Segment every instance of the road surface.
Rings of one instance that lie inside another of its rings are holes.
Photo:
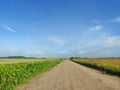
[[[96,70],[80,65],[68,60],[66,60],[64,61],[48,71],[33,78],[26,83],[26,84],[19,87],[18,88],[17,90],[120,90],[120,78],[115,76],[106,75]]]

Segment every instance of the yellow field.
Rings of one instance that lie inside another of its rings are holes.
[[[73,60],[73,61],[78,63],[84,65],[94,68],[98,69],[102,71],[104,71],[108,73],[113,74],[120,76],[120,59],[115,59],[111,58],[107,59],[109,58],[105,59],[97,59],[91,58],[93,59],[77,59]]]

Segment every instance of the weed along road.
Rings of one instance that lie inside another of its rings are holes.
[[[19,87],[18,88],[17,90],[120,90],[120,79],[119,77],[103,74],[100,72],[96,70],[80,65],[68,60],[66,60],[64,61],[48,71],[33,78],[26,83],[26,84]]]

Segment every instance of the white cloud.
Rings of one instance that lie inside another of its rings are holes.
[[[119,16],[114,19],[110,21],[115,22],[120,23],[120,16]]]
[[[101,30],[105,28],[101,25],[97,25],[93,27],[88,30],[88,32],[96,32]]]
[[[17,31],[12,28],[6,25],[2,25],[2,27],[9,31],[14,32],[15,32]]]
[[[80,41],[83,43],[80,43],[80,49],[84,49],[89,48],[89,49],[100,48],[114,48],[112,47],[116,48],[114,47],[120,47],[120,36],[110,36],[102,37],[102,36],[99,38],[95,37],[97,38],[92,38],[87,41],[83,42],[85,41]]]
[[[56,36],[51,36],[50,35],[49,40],[55,43],[60,45],[64,45],[65,44],[65,40],[62,39]]]
[[[108,37],[104,42],[105,46],[109,47],[113,47],[120,46],[120,36],[110,36],[112,37]]]

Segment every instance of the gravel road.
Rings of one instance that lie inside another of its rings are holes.
[[[80,65],[68,60],[66,60],[64,61],[48,71],[33,78],[29,80],[26,84],[21,86],[16,89],[19,90],[120,90],[120,78],[115,76],[111,76],[109,75],[103,74],[100,72],[96,70]]]

